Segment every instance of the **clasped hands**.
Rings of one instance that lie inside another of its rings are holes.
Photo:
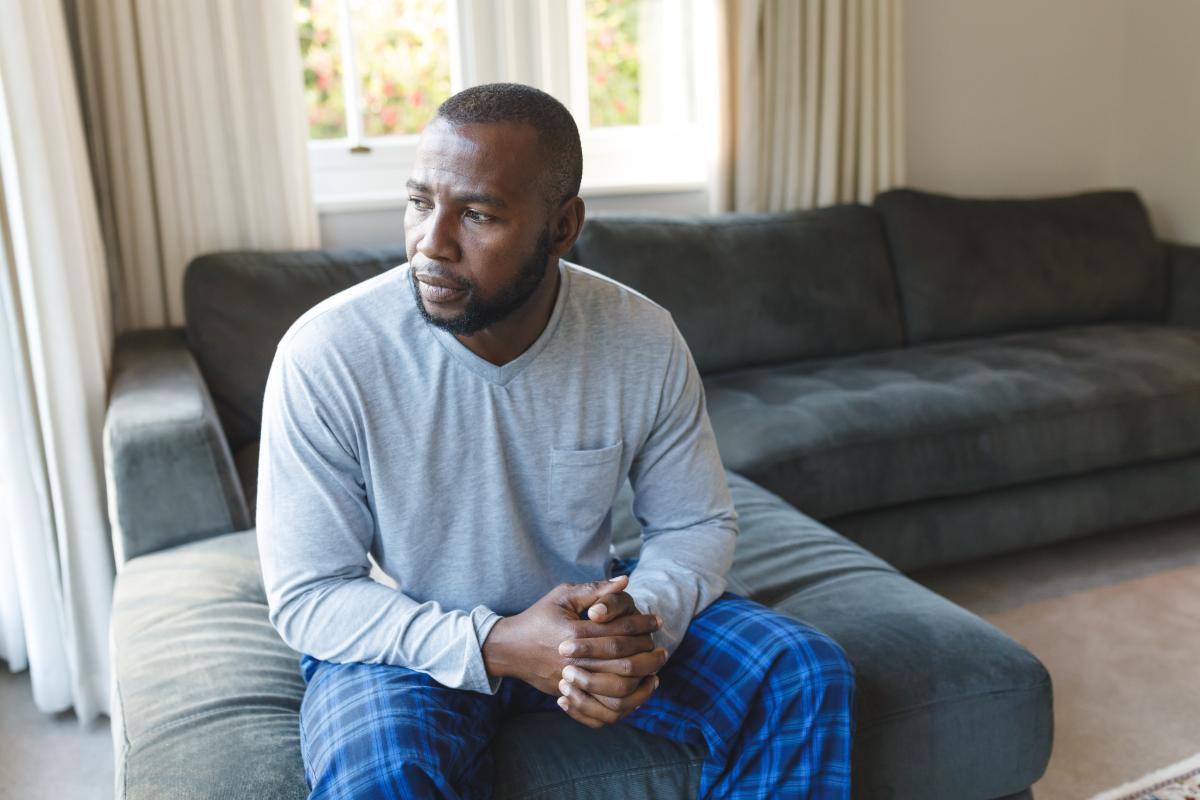
[[[631,596],[625,592],[629,576],[619,576],[611,580],[577,584],[560,584],[524,612],[498,620],[483,643],[483,656],[489,676],[513,676],[549,695],[560,694],[559,705],[574,719],[594,729],[614,723],[640,706],[658,688],[658,671],[667,663],[666,648],[656,648],[650,634],[662,627],[658,616],[639,612]]]

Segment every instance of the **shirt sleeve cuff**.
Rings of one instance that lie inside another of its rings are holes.
[[[482,652],[483,645],[492,627],[503,617],[485,606],[481,605],[473,609],[470,616],[475,631],[478,651],[478,673],[472,676],[472,687],[475,691],[495,695],[499,689],[502,677],[488,675]]]
[[[670,631],[672,621],[657,608],[657,599],[651,591],[635,586],[630,583],[625,592],[632,597],[639,612],[646,614],[659,614],[663,621],[663,628],[650,634],[655,647],[663,647],[667,649],[669,658],[678,643]]]

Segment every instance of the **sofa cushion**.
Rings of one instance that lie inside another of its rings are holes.
[[[1050,677],[1036,658],[993,626],[901,575],[894,568],[740,475],[726,472],[741,529],[727,588],[815,626],[840,644],[855,667],[857,688],[852,785],[855,798],[998,798],[1021,791],[1040,777],[1049,759],[1053,727]],[[622,557],[637,556],[639,527],[631,512],[632,492],[627,481],[614,509],[614,540]]]
[[[254,441],[244,446],[233,454],[234,465],[243,490],[249,515],[250,525],[256,525],[257,487],[257,479],[260,445],[260,440],[256,439]]]
[[[602,216],[588,219],[568,259],[607,275],[643,293],[670,310],[702,373],[901,345],[901,327],[896,289],[878,214],[864,206],[843,206],[782,214],[744,214],[699,218],[647,216]]]
[[[804,362],[712,376],[705,380],[707,405],[724,463],[819,519],[935,497],[950,496],[1200,452],[1200,329],[1144,324],[1086,326],[946,342],[830,360]]]
[[[1050,755],[1051,707],[1049,678],[1037,660],[994,628],[908,580],[887,565],[740,476],[728,474],[741,528],[729,589],[770,604],[826,632],[844,647],[857,673],[856,736],[853,757],[854,797],[995,798],[1023,789],[1040,776]],[[119,799],[256,797],[271,800],[306,797],[298,736],[298,712],[303,690],[296,657],[268,624],[253,530],[215,538],[134,559],[120,572],[115,589],[112,641]],[[605,798],[694,798],[704,751],[622,726],[592,731],[556,713],[520,715],[505,722],[493,743],[497,798]],[[614,513],[614,534],[624,555],[636,556],[638,535],[628,483]]]
[[[118,800],[251,798],[271,800],[308,797],[299,742],[299,709],[304,690],[297,655],[283,643],[269,623],[259,568],[254,530],[217,537],[132,559],[119,574],[114,591],[112,636]],[[629,727],[595,732],[558,713],[515,716],[502,727],[492,746],[497,765],[496,799],[539,800],[612,797],[614,781],[620,780],[620,797],[636,800],[696,796],[705,748],[674,743]]]
[[[253,797],[274,800],[308,797],[300,755],[298,712],[304,689],[296,655],[282,642],[268,621],[253,530],[224,535],[131,559],[119,573],[114,590],[111,635],[117,797],[132,800]]]
[[[908,340],[913,343],[964,336],[1105,321],[1163,321],[1166,307],[1166,266],[1163,248],[1156,240],[1145,209],[1137,195],[1128,191],[1104,191],[1057,198],[988,200],[955,198],[910,190],[895,190],[879,194],[875,204],[885,223],[899,286]]]
[[[1043,480],[982,492],[914,502],[835,518],[827,523],[843,535],[906,573],[930,567],[963,562],[1001,553],[1024,550],[1101,532],[1136,527],[1200,512],[1200,453],[1186,457],[1117,467],[1076,476]]]
[[[1167,246],[1170,275],[1169,279],[1170,297],[1168,319],[1174,324],[1200,327],[1200,246],[1192,245],[1172,244]]]
[[[407,260],[403,246],[378,249],[331,250],[275,252],[257,251],[215,253],[197,257],[188,266],[183,283],[187,341],[212,394],[231,447],[235,451],[260,437],[262,398],[276,346],[292,322],[321,300]]]

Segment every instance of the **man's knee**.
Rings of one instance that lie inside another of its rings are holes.
[[[302,754],[313,796],[336,795],[348,786],[368,797],[376,789],[384,792],[378,796],[394,795],[401,786],[414,797],[437,788],[439,793],[452,784],[462,789],[474,783],[476,767],[486,767],[486,747],[492,714],[490,696],[444,687],[426,675],[400,667],[360,664],[323,664],[305,677],[310,678],[300,712]]]
[[[778,636],[774,638],[775,656],[772,660],[777,670],[781,669],[793,679],[802,680],[832,692],[853,694],[855,683],[855,669],[841,646],[826,634],[798,621],[785,620],[780,623]]]
[[[321,766],[306,771],[310,790],[309,800],[324,800],[328,798],[354,797],[369,798],[409,797],[432,797],[444,794],[447,782],[445,765],[435,764],[426,760],[399,757],[385,761],[363,759],[358,748],[347,743],[339,746],[339,751]]]

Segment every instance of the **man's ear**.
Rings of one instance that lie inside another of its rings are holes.
[[[574,244],[581,230],[585,216],[585,206],[581,198],[575,196],[563,202],[555,213],[555,217],[552,223],[554,233],[551,242],[551,254],[555,259],[564,256]]]

